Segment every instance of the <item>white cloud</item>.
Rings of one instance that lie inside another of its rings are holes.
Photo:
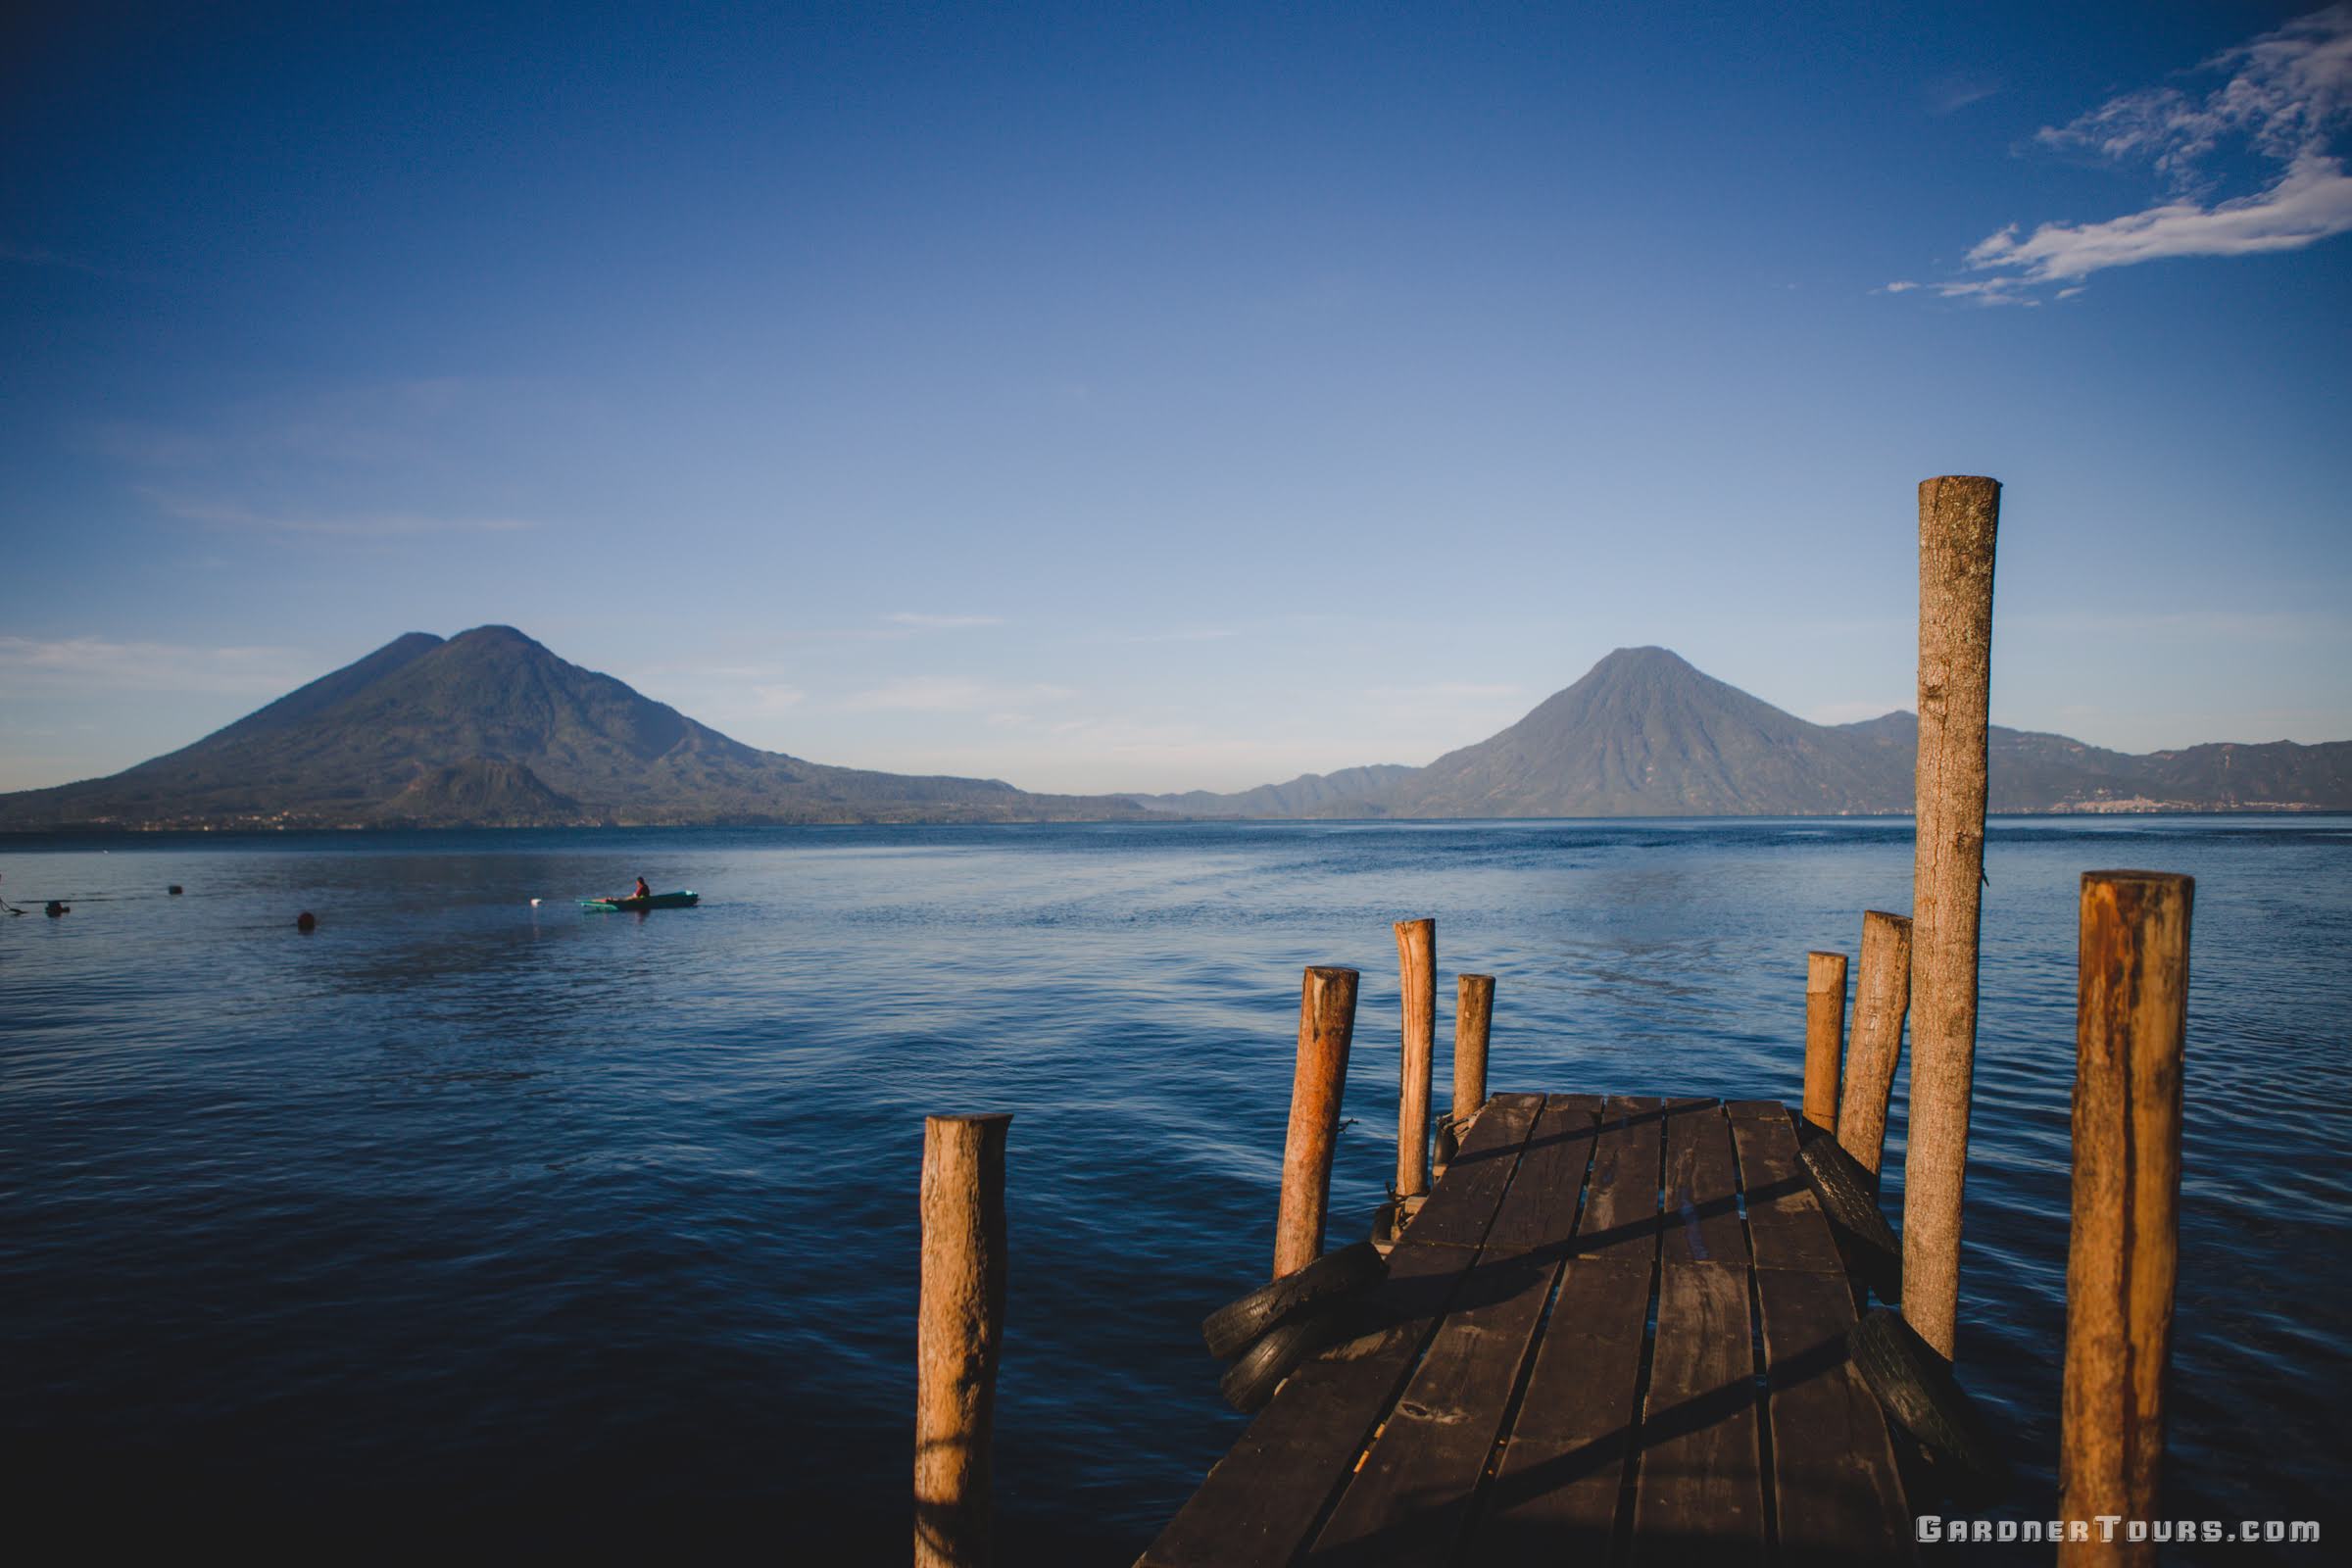
[[[2039,304],[2039,289],[2063,283],[2059,298],[2073,297],[2095,271],[2159,260],[2246,256],[2294,251],[2352,229],[2352,186],[2337,142],[2352,120],[2352,4],[2338,4],[2301,18],[2203,63],[2192,75],[2227,74],[2220,84],[2200,94],[2168,85],[2123,94],[2060,126],[2043,127],[2034,139],[2043,147],[2085,152],[2107,162],[2148,165],[2172,186],[2171,198],[2141,211],[2106,220],[2007,225],[1970,249],[1963,265],[1969,275],[1929,285],[1938,296],[1989,304]],[[2259,190],[2221,198],[2217,156],[2239,146],[2279,170]],[[1909,284],[1888,284],[1885,292],[1902,292]]]

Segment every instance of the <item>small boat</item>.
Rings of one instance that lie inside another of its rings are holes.
[[[694,906],[699,901],[699,895],[692,891],[674,891],[640,897],[624,897],[605,899],[581,899],[578,906],[585,911],[610,912]]]

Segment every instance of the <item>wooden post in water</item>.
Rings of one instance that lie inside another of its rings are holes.
[[[2077,1078],[2073,1106],[2073,1202],[2063,1391],[2059,1518],[2154,1520],[2164,1444],[2164,1406],[2178,1269],[2178,1213],[2182,1117],[2181,1084],[2193,881],[2184,876],[2130,871],[2088,872],[2082,878]],[[2059,1564],[2155,1563],[2155,1544],[2061,1543]]]
[[[1913,922],[1907,917],[1874,910],[1865,912],[1854,1003],[1854,1017],[1837,1127],[1838,1142],[1874,1177],[1881,1171],[1890,1100],[1910,999]]]
[[[1482,1109],[1487,1098],[1487,1069],[1494,982],[1494,976],[1467,973],[1457,976],[1457,1000],[1453,1051],[1453,1082],[1449,1118],[1457,1131]]]
[[[1307,967],[1303,975],[1294,1085],[1286,1142],[1272,1277],[1280,1278],[1312,1263],[1322,1253],[1332,1168],[1358,992],[1359,972],[1351,968]]]
[[[1400,1205],[1396,1217],[1399,1228],[1411,1212],[1407,1206],[1426,1197],[1429,1186],[1431,1112],[1434,1068],[1435,919],[1423,918],[1394,923],[1399,962],[1402,1020],[1396,1196]]]
[[[981,1568],[993,1560],[990,1444],[1005,1294],[1004,1154],[1009,1114],[927,1116],[920,1189],[921,1247],[917,1360],[917,1415],[914,1468],[914,1561],[917,1568]]]
[[[1802,1110],[1806,1120],[1834,1134],[1838,1127],[1839,1082],[1842,1062],[1848,962],[1842,954],[1818,951],[1807,954],[1806,1025]]]
[[[1954,1356],[1964,1183],[1978,1004],[1978,948],[1987,784],[1989,660],[1999,484],[1990,478],[1947,475],[1919,485],[1920,591],[1912,1009],[1913,1052],[1902,1226],[1902,1311],[1922,1339],[1947,1358]]]

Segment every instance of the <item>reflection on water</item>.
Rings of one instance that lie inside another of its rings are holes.
[[[1010,1108],[1011,1293],[998,1456],[1009,1558],[1127,1561],[1233,1437],[1196,1323],[1262,1270],[1272,1221],[1300,966],[1341,961],[1365,972],[1334,1210],[1360,1226],[1393,1161],[1396,991],[1391,919],[1436,914],[1441,966],[1496,973],[1496,1087],[1795,1097],[1807,948],[1854,949],[1863,907],[1908,907],[1907,824],[1814,822],[1355,824],[452,835],[12,843],[0,864],[19,906],[61,897],[75,912],[0,928],[0,1322],[10,1347],[0,1398],[13,1474],[55,1505],[378,1522],[557,1545],[744,1527],[901,1554],[906,1518],[918,1118],[929,1109]],[[2131,863],[2197,876],[2171,1513],[2332,1519],[2334,1407],[2345,1381],[2352,951],[2352,842],[2338,821],[1996,821],[1991,843],[1961,1348],[1970,1379],[2018,1435],[2033,1513],[2050,1501],[2063,1305],[2077,875]],[[638,875],[704,893],[700,909],[594,915],[571,901]]]

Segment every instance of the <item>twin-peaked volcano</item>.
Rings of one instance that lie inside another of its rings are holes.
[[[827,766],[743,745],[612,678],[567,662],[513,627],[483,626],[447,640],[414,632],[185,748],[106,778],[0,797],[0,828],[74,825],[508,825],[1061,820],[1134,816],[1139,808],[1123,800],[1027,794],[1000,781],[907,776]]]

